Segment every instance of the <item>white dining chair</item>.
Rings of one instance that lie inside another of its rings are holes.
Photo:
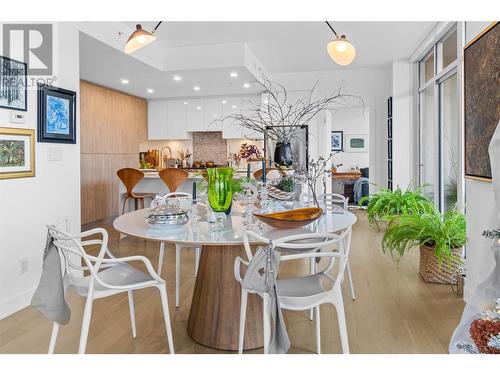
[[[196,277],[198,272],[201,249],[198,245],[194,245],[184,244],[175,243],[176,254],[175,267],[176,272],[175,287],[175,304],[178,308],[180,304],[180,287],[181,265],[181,251],[184,249],[195,249],[195,255],[194,276]],[[165,197],[170,199],[177,198],[187,200],[192,200],[192,196],[190,193],[182,192],[174,192],[168,193]],[[158,274],[161,276],[165,247],[165,243],[161,241],[160,246],[159,260],[158,267]]]
[[[324,204],[326,208],[330,210],[334,213],[343,214],[348,211],[348,198],[340,194],[336,193],[324,193],[320,195],[320,199]]]
[[[320,305],[327,303],[332,304],[336,309],[343,354],[348,354],[349,350],[347,330],[341,286],[343,275],[347,262],[349,248],[345,248],[343,244],[349,244],[349,235],[351,231],[351,226],[338,235],[333,233],[323,234],[305,234],[289,236],[272,241],[251,231],[245,232],[244,241],[245,252],[248,260],[244,260],[240,257],[236,258],[234,268],[235,279],[242,283],[241,270],[241,264],[248,266],[253,256],[250,246],[249,237],[256,241],[264,243],[273,248],[286,249],[300,252],[280,256],[280,262],[292,260],[318,258],[329,258],[328,265],[323,269],[307,276],[278,279],[276,285],[280,308],[290,310],[298,311],[314,309],[315,315],[316,351],[321,354],[320,315]],[[268,296],[269,295],[246,289],[242,287],[239,332],[239,353],[243,353],[243,347],[248,293],[257,294],[263,298],[264,340],[264,353],[267,353],[271,331],[271,327]],[[339,262],[335,277],[332,273],[337,258]]]
[[[170,354],[174,354],[174,349],[167,294],[166,283],[155,271],[149,259],[143,256],[132,256],[117,258],[108,250],[108,234],[106,230],[101,228],[93,229],[74,236],[57,228],[55,224],[47,227],[61,258],[63,266],[63,278],[66,292],[71,286],[85,301],[78,353],[85,353],[91,319],[93,300],[127,292],[129,302],[132,336],[136,338],[135,311],[133,294],[135,290],[154,287],[159,290],[166,332],[168,346]],[[49,347],[49,354],[54,353],[59,328],[59,324],[54,321]],[[88,255],[83,247],[97,244],[100,248],[97,256]],[[147,274],[129,265],[133,261],[142,262],[147,270]],[[76,264],[70,259],[77,257],[84,260],[84,265]],[[83,239],[97,234],[102,238]],[[83,276],[83,271],[90,271],[88,276]]]

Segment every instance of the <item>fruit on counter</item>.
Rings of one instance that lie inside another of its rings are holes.
[[[215,163],[212,161],[207,161],[205,164],[206,167],[209,168],[215,167]]]
[[[140,162],[140,169],[154,169],[154,165],[151,163],[144,160]]]
[[[192,167],[194,168],[198,168],[202,167],[202,163],[199,161],[194,161]]]

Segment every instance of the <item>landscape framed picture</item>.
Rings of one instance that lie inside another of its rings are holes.
[[[368,134],[350,134],[345,136],[345,140],[346,146],[345,148],[346,152],[356,152],[361,153],[368,152]]]
[[[76,93],[72,91],[48,85],[38,84],[38,142],[65,143],[76,143]]]
[[[35,135],[33,129],[8,128],[0,127],[0,179],[10,179],[27,177],[31,177],[35,176]]]
[[[331,131],[331,151],[343,151],[343,131]]]
[[[5,108],[22,111],[27,111],[27,64],[22,62],[5,57],[0,56],[0,107]]]

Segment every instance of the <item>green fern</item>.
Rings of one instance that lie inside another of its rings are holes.
[[[390,223],[382,241],[382,248],[384,252],[390,251],[392,256],[398,260],[413,247],[422,246],[424,245],[435,248],[434,253],[437,257],[439,262],[451,260],[454,256],[451,250],[464,246],[466,242],[466,221],[463,214],[455,210],[450,210],[442,215],[432,203],[425,205],[425,210],[418,213],[406,213],[399,215],[388,217]]]
[[[361,205],[368,200],[367,212],[367,216],[370,223],[373,223],[379,220],[384,220],[388,221],[388,218],[397,215],[423,212],[429,204],[433,205],[422,193],[420,189],[414,189],[411,183],[404,192],[399,186],[396,190],[384,189],[379,191],[367,197],[363,197],[359,203]]]

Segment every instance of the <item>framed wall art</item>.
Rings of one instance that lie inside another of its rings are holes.
[[[343,131],[331,131],[331,151],[343,151]]]
[[[464,149],[465,177],[490,182],[492,177],[488,149],[489,144],[500,118],[500,87],[498,79],[500,70],[500,28],[497,21],[486,29],[464,47]]]
[[[10,128],[0,127],[0,179],[10,179],[28,177],[35,177],[35,135],[33,129]]]
[[[5,57],[0,56],[0,107],[5,108],[22,111],[27,111],[27,64],[22,62]]]
[[[347,152],[368,152],[368,134],[350,134],[345,136],[345,145],[346,143],[345,150]]]
[[[38,84],[38,142],[65,143],[76,143],[76,93],[72,91],[48,85]]]

